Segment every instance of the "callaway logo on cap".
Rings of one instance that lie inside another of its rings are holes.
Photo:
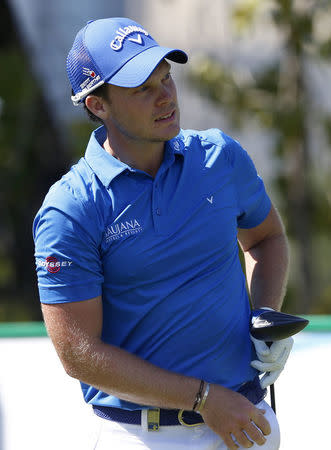
[[[114,39],[110,44],[111,48],[116,51],[120,50],[123,46],[123,42],[126,37],[128,37],[128,40],[132,42],[136,43],[140,45],[144,45],[144,43],[142,39],[141,33],[145,34],[145,36],[149,36],[148,32],[142,28],[137,26],[128,26],[123,29],[123,27],[116,31],[116,35]],[[131,37],[129,38],[128,36],[133,34],[137,34],[137,38]]]
[[[78,32],[73,45],[67,57],[67,72],[74,94],[71,98],[75,106],[81,103],[85,97],[98,87],[105,83],[126,87],[137,87],[144,83],[159,63],[165,58],[180,63],[186,63],[188,58],[183,50],[161,47],[140,24],[126,18],[107,18],[88,22],[86,26]]]

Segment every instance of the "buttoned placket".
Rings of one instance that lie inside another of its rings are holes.
[[[165,171],[171,170],[171,166],[175,161],[175,157],[172,151],[168,152],[159,170],[156,175],[153,183],[152,198],[152,214],[155,232],[162,235],[162,225],[164,220],[167,220],[165,216],[165,211],[164,211],[166,207],[163,203],[161,188],[161,184],[164,179]]]
[[[160,182],[161,174],[158,172],[155,179],[154,180],[152,190],[152,214],[153,218],[154,228],[157,233],[160,231],[160,227],[162,218],[162,202],[160,188]]]
[[[131,177],[129,176],[133,175],[136,181],[140,186],[142,182],[145,186],[150,184],[151,202],[151,211],[153,224],[155,232],[158,233],[160,230],[160,222],[162,214],[162,203],[160,188],[160,179],[161,175],[164,171],[160,169],[154,180],[149,174],[142,171],[129,167],[125,175]]]
[[[164,176],[168,170],[171,170],[171,166],[176,162],[175,152],[180,152],[180,146],[178,143],[177,147],[172,143],[172,147],[166,149],[165,157],[154,179],[149,175],[147,173],[131,167],[127,167],[125,173],[128,176],[133,175],[136,177],[143,176],[144,184],[151,183],[151,212],[154,229],[157,234],[164,234],[164,222],[167,220],[165,212],[167,209],[167,205],[164,205],[164,201],[162,193],[162,184],[164,181]],[[138,178],[135,182],[139,183]]]

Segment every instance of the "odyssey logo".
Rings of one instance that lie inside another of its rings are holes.
[[[65,261],[58,261],[56,257],[52,256],[48,256],[45,260],[38,258],[36,259],[36,263],[37,267],[46,267],[47,271],[51,273],[57,273],[60,269],[62,267],[69,267],[72,265],[72,261],[67,260]]]
[[[105,239],[107,243],[111,241],[117,240],[124,237],[134,235],[140,233],[143,229],[137,219],[131,219],[126,221],[116,223],[107,227],[105,230]]]
[[[128,38],[128,40],[143,46],[143,42],[142,37],[140,33],[144,34],[145,36],[149,36],[149,33],[147,31],[140,27],[130,25],[123,28],[119,28],[116,32],[116,36],[115,36],[114,40],[111,41],[110,46],[113,50],[118,51],[123,47],[123,43],[126,38],[130,35],[136,33],[137,33],[137,37],[136,38],[130,37],[132,38]]]

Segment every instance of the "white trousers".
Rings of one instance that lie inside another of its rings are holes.
[[[227,448],[223,440],[208,427],[204,424],[193,427],[177,426],[164,426],[160,427],[159,431],[148,431],[139,425],[130,425],[97,418],[99,422],[99,428],[97,440],[93,450],[122,450],[126,449],[131,450],[135,449],[144,450],[192,450],[196,449],[203,450],[226,450]],[[266,409],[265,417],[269,422],[272,430],[270,435],[266,436],[266,443],[262,446],[255,445],[250,449],[255,450],[278,450],[280,445],[280,435],[278,421],[271,407],[264,400],[255,406],[261,409]]]

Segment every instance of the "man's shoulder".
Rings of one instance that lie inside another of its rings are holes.
[[[210,156],[216,153],[226,159],[231,163],[233,161],[236,151],[241,151],[242,149],[239,143],[235,139],[228,135],[220,129],[214,128],[203,130],[182,129],[178,137],[184,143],[186,150],[198,150]]]
[[[93,185],[95,182],[93,179],[93,172],[86,162],[84,158],[81,158],[76,164],[71,167],[69,171],[65,174],[56,182],[52,185],[46,195],[41,209],[50,208],[55,208],[71,216],[79,213],[79,211],[85,210],[93,205]]]
[[[33,226],[33,233],[36,237],[40,229],[51,233],[56,230],[57,234],[65,239],[66,235],[70,235],[78,230],[82,230],[86,233],[98,244],[103,233],[105,222],[112,210],[112,206],[110,198],[100,186],[100,182],[89,167],[86,161],[82,158],[59,180],[53,184],[46,195],[42,204],[34,219]]]
[[[219,148],[235,148],[241,145],[233,138],[220,129],[216,128],[211,128],[205,130],[183,129],[182,128],[177,138],[181,140],[188,146],[199,145],[203,147],[212,145]]]

